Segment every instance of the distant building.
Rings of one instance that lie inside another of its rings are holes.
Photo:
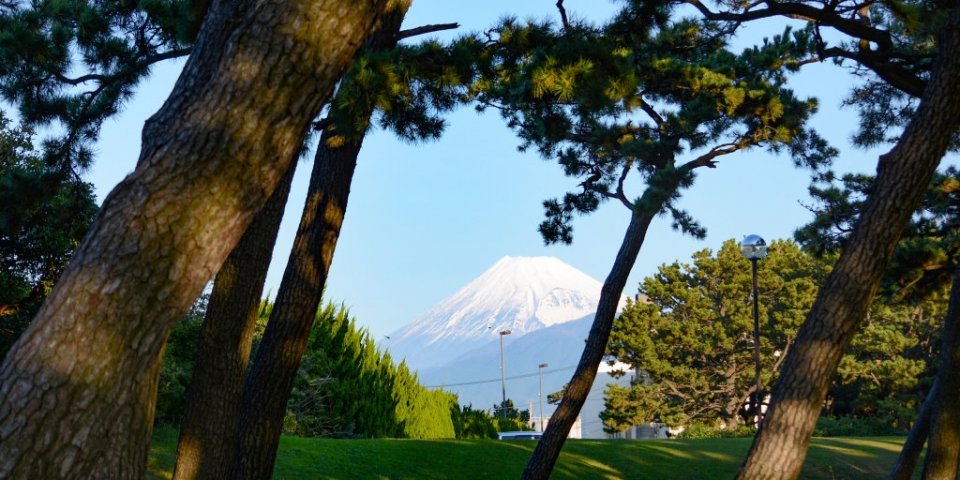
[[[579,439],[583,438],[582,425],[582,421],[581,416],[578,416],[570,430],[567,438],[575,439]],[[540,431],[540,421],[541,417],[537,416],[531,416],[528,422],[528,426],[536,431]],[[549,423],[549,417],[545,417],[543,420],[543,429],[545,430]]]
[[[611,434],[607,434],[607,438],[616,439],[664,439],[668,438],[669,427],[663,423],[653,422],[639,425],[631,427],[625,431]]]

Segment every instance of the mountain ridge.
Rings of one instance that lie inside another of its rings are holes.
[[[389,335],[387,346],[394,358],[404,358],[413,369],[436,367],[452,361],[469,351],[497,339],[497,332],[509,330],[512,340],[543,328],[579,319],[595,312],[602,283],[554,257],[518,257],[508,256],[502,258],[470,282],[407,325]]]

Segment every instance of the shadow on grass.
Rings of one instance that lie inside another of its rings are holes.
[[[460,440],[337,440],[282,437],[274,479],[379,479],[390,480],[413,479],[510,479],[519,477],[536,444],[532,441]],[[568,440],[551,479],[732,479],[752,439],[733,439],[667,440]],[[818,438],[813,440],[801,478],[819,480],[883,478],[893,464],[904,438]],[[149,477],[155,479],[171,477],[176,445],[176,430],[159,428],[151,452]]]

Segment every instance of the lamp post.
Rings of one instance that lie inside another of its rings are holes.
[[[751,234],[744,238],[741,244],[741,248],[742,254],[752,263],[752,287],[754,331],[753,330],[754,342],[755,382],[755,391],[752,397],[751,407],[755,415],[755,425],[759,426],[761,419],[760,409],[761,405],[761,371],[760,346],[758,296],[757,277],[757,262],[766,256],[767,251],[767,247],[763,238],[757,235]]]
[[[500,365],[502,381],[502,394],[501,413],[501,417],[506,418],[505,405],[506,407],[505,379],[504,350],[503,344],[503,340],[504,336],[511,334],[511,330],[507,329],[499,332],[500,344]]]
[[[543,389],[542,385],[543,369],[549,366],[547,363],[542,363],[538,365],[539,379],[539,414],[540,432],[544,432],[543,402]]]

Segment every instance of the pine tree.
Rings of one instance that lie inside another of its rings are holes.
[[[288,404],[286,416],[287,433],[311,436],[379,438],[453,438],[455,433],[451,414],[457,398],[447,391],[426,389],[404,363],[394,364],[390,356],[379,351],[367,332],[359,327],[345,308],[329,304],[319,312],[311,332],[309,345],[298,372],[297,380]]]
[[[63,182],[57,170],[45,164],[35,148],[33,130],[22,124],[15,127],[0,109],[0,205],[4,206],[0,214],[0,360],[23,332],[66,266],[73,252],[91,223],[97,210],[91,184],[73,179]]]
[[[106,198],[99,216],[29,328],[4,359],[0,375],[0,475],[37,478],[142,477],[148,449],[162,348],[173,325],[188,309],[226,257],[294,159],[312,120],[384,5],[378,2],[317,1],[261,4],[254,12],[249,5],[218,3],[207,14],[192,54],[168,102],[146,123],[138,168]],[[314,21],[302,22],[303,12],[316,12]]]
[[[42,0],[33,2],[13,1],[0,5],[0,95],[8,102],[17,106],[22,120],[34,128],[57,122],[63,129],[63,133],[48,139],[43,146],[45,161],[63,175],[74,177],[91,163],[93,156],[90,146],[97,139],[102,123],[120,111],[139,83],[149,75],[152,66],[163,61],[188,55],[209,1],[163,0],[147,2],[68,0]]]
[[[864,4],[843,1],[825,5],[815,2],[793,1],[770,4],[720,3],[721,11],[715,11],[700,2],[690,1],[706,18],[725,22],[735,30],[742,22],[780,16],[807,20],[817,30],[816,59],[833,58],[848,59],[883,85],[915,98],[916,106],[899,112],[912,112],[892,150],[879,159],[875,186],[838,262],[823,288],[798,336],[796,347],[786,361],[769,411],[740,472],[739,478],[795,478],[799,473],[814,426],[833,375],[845,349],[869,308],[902,230],[922,198],[939,160],[956,144],[960,113],[954,82],[960,71],[956,53],[960,8],[953,2],[887,2]],[[880,118],[880,126],[899,113],[882,93],[862,102],[884,110],[887,120]],[[842,45],[827,47],[818,31],[828,27],[841,33]],[[921,19],[922,6],[935,14]],[[863,143],[876,142],[876,137],[863,139]],[[864,111],[869,115],[877,112],[868,106]],[[790,403],[779,403],[779,399],[791,398]],[[886,135],[882,128],[872,133]]]
[[[438,135],[443,122],[434,113],[454,106],[452,101],[434,99],[444,96],[416,95],[409,76],[389,74],[403,68],[401,64],[374,60],[394,48],[401,37],[400,27],[409,4],[407,0],[389,1],[385,15],[378,28],[367,38],[366,47],[369,55],[360,58],[340,84],[323,127],[304,209],[277,298],[277,303],[244,387],[238,435],[239,441],[234,457],[233,476],[267,478],[272,472],[286,401],[292,388],[298,365],[306,347],[307,339],[333,257],[347,206],[358,154],[376,108],[383,112],[384,124],[393,126],[401,136],[409,135],[413,138],[427,138]],[[367,83],[373,77],[390,79],[390,88],[373,88]],[[386,69],[386,75],[370,75],[378,68]],[[413,76],[422,85],[432,83],[422,77]],[[397,121],[393,115],[400,115],[404,121]]]
[[[657,419],[673,426],[684,426],[693,423],[712,423],[718,418],[731,430],[745,423],[741,417],[752,413],[746,411],[746,402],[755,392],[752,330],[753,326],[751,266],[734,240],[727,240],[715,255],[709,249],[694,253],[690,264],[675,263],[661,266],[655,275],[644,279],[638,292],[641,301],[629,302],[614,324],[607,352],[613,359],[633,366],[639,374],[626,388],[611,384],[606,389],[606,408],[601,414],[606,430],[613,432]],[[827,268],[790,241],[773,241],[759,271],[758,282],[761,333],[762,385],[770,385],[812,301]]]
[[[848,385],[858,383],[856,375],[870,372],[870,378],[878,378],[876,370],[881,369],[889,373],[879,378],[900,378],[909,385],[932,375],[928,370],[937,367],[925,361],[940,355],[945,361],[951,348],[945,336],[942,351],[937,342],[941,330],[930,322],[941,317],[942,313],[931,314],[930,302],[945,304],[946,291],[957,268],[958,184],[958,171],[950,166],[945,171],[935,173],[925,196],[904,232],[885,275],[880,284],[880,297],[888,312],[895,312],[894,318],[903,318],[899,327],[881,321],[879,342],[871,344],[854,339],[851,346],[854,356],[867,357],[863,363],[847,354],[837,369]],[[816,215],[814,221],[799,230],[796,235],[818,253],[842,249],[847,240],[848,234],[864,206],[864,200],[872,190],[874,177],[866,175],[846,175],[835,181],[811,187],[811,192],[818,202],[812,209]],[[948,405],[937,399],[941,390],[928,383],[918,385],[929,392],[893,473],[892,478],[907,478],[911,475],[929,430],[931,417],[937,416],[933,405]],[[901,418],[913,412],[909,400],[886,405],[886,410],[899,412]],[[867,317],[864,334],[878,330],[875,313]],[[870,405],[869,396],[856,393],[856,402]],[[917,351],[911,356],[895,350],[898,345]],[[950,372],[954,367],[941,364],[939,372]],[[828,398],[836,398],[835,392],[830,392]],[[946,457],[952,456],[951,452],[943,452]],[[952,290],[949,295],[960,295]],[[928,458],[942,456],[937,453]]]
[[[494,48],[487,65],[481,65],[481,78],[476,87],[481,105],[497,109],[523,141],[522,148],[535,148],[546,157],[557,158],[565,173],[580,180],[579,190],[545,203],[546,218],[539,228],[547,242],[572,242],[572,217],[594,211],[605,199],[612,199],[630,210],[631,221],[605,285],[583,356],[563,399],[524,473],[524,478],[547,478],[595,376],[603,355],[619,298],[652,219],[662,213],[672,216],[674,227],[699,237],[704,233],[692,216],[675,205],[681,191],[692,184],[697,169],[716,167],[720,158],[733,152],[760,147],[789,151],[800,165],[817,166],[828,160],[833,151],[803,124],[816,106],[814,101],[797,99],[784,85],[788,70],[799,65],[794,61],[811,46],[809,32],[786,32],[763,45],[738,55],[725,50],[725,32],[711,23],[688,20],[669,21],[669,8],[659,4],[630,5],[608,24],[598,27],[568,21],[559,29],[543,23],[522,23],[509,19],[490,33]],[[636,200],[627,196],[627,179],[632,173],[640,177],[647,187]]]

